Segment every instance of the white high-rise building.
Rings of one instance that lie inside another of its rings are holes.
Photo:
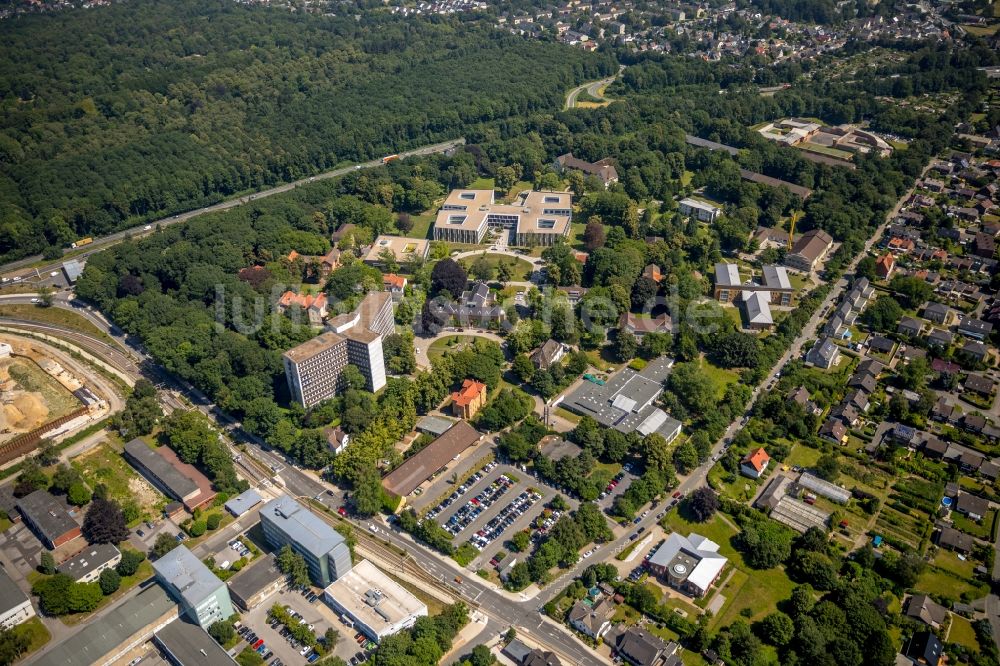
[[[286,352],[283,356],[284,368],[292,398],[307,408],[334,396],[343,389],[342,372],[347,365],[355,365],[367,380],[367,389],[374,393],[386,384],[382,339],[394,331],[393,301],[389,292],[371,292],[353,312],[332,318],[327,323],[326,332]]]

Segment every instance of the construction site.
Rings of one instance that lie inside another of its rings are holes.
[[[4,464],[33,450],[42,439],[60,439],[109,415],[113,406],[109,404],[109,395],[114,393],[113,387],[96,373],[53,347],[25,337],[3,334],[0,338],[0,464]]]

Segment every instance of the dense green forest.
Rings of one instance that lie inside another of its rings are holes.
[[[0,261],[65,245],[81,236],[105,233],[155,217],[200,206],[232,193],[298,178],[343,162],[369,158],[460,135],[476,124],[558,107],[572,84],[614,71],[612,59],[508,35],[455,18],[401,19],[367,13],[361,18],[305,15],[229,2],[184,0],[170,3],[132,2],[92,10],[23,17],[0,25]]]

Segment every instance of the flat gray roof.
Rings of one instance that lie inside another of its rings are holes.
[[[170,583],[190,606],[196,606],[214,593],[219,587],[224,585],[218,577],[184,545],[180,545],[153,562],[154,571],[162,580]]]
[[[17,508],[50,541],[54,542],[63,535],[80,527],[70,515],[66,503],[44,490],[37,490],[17,500]]]
[[[313,554],[318,558],[330,553],[335,547],[344,542],[344,538],[331,526],[287,494],[267,503],[260,511],[261,518],[269,521],[275,525],[301,548]]]
[[[26,593],[13,581],[7,573],[4,567],[0,564],[0,613],[4,613],[22,604],[28,597]]]
[[[154,640],[171,658],[173,663],[178,663],[184,666],[214,666],[218,664],[231,664],[236,663],[230,656],[205,630],[198,626],[179,619],[172,622],[154,634]]]
[[[227,584],[231,592],[245,601],[284,576],[282,572],[277,568],[274,556],[270,555],[253,563],[228,580]]]
[[[125,444],[124,451],[139,464],[147,469],[178,499],[184,499],[199,491],[196,483],[184,475],[166,459],[148,446],[145,441],[137,438]]]
[[[448,419],[443,417],[427,415],[420,418],[417,423],[416,428],[418,430],[427,432],[436,436],[439,436],[448,430],[456,421]]]
[[[625,368],[611,376],[604,386],[585,380],[561,404],[575,413],[590,416],[606,427],[612,427],[625,434],[638,430],[644,435],[657,432],[670,439],[680,425],[679,421],[669,416],[653,404],[663,391],[663,383],[669,374],[673,363],[672,359],[662,357],[651,362],[640,372]]]
[[[95,621],[86,625],[59,644],[50,649],[34,662],[34,666],[89,666],[103,661],[108,654],[127,640],[135,639],[141,630],[169,612],[178,613],[178,606],[159,584],[153,584]]]
[[[225,507],[229,512],[238,517],[250,510],[263,501],[262,496],[253,488],[251,488],[226,502]]]

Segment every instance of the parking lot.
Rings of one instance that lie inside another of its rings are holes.
[[[470,540],[482,553],[468,565],[471,570],[485,567],[492,557],[503,548],[505,542],[518,532],[528,528],[543,511],[543,506],[555,496],[553,489],[543,485],[525,472],[506,464],[494,464],[488,470],[473,478],[464,493],[458,493],[459,488],[454,489],[458,496],[432,518],[446,527],[450,519],[468,505],[470,500],[492,486],[504,475],[514,481],[487,507],[477,514],[454,538],[455,546]],[[565,498],[573,506],[577,505],[571,498]],[[537,492],[529,493],[529,487]]]
[[[248,641],[253,638],[264,641],[265,656],[269,650],[272,654],[266,657],[264,663],[277,665],[276,659],[286,666],[307,664],[309,652],[303,653],[304,648],[292,639],[283,637],[280,633],[284,627],[280,624],[272,628],[269,623],[267,612],[274,604],[286,605],[290,612],[295,612],[306,625],[313,625],[312,632],[321,639],[328,628],[333,627],[341,635],[334,653],[348,661],[357,651],[357,645],[352,642],[344,627],[337,621],[336,614],[323,602],[321,590],[312,589],[311,592],[317,595],[314,601],[310,602],[300,591],[284,590],[272,596],[264,603],[243,616],[242,624],[254,633],[243,638]]]

